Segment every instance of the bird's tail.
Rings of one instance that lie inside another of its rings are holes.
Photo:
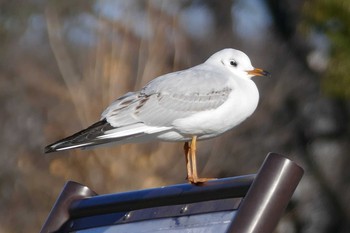
[[[60,140],[45,147],[44,153],[48,153],[77,148],[81,148],[99,145],[109,143],[117,140],[116,138],[110,139],[112,138],[99,138],[107,131],[114,128],[104,119],[97,122],[89,127],[74,134],[70,136]],[[118,140],[126,139],[126,137],[119,137]],[[130,135],[127,137],[134,136],[136,135]]]
[[[60,151],[77,148],[81,148],[92,147],[103,144],[112,143],[118,144],[136,142],[141,142],[145,141],[152,140],[152,136],[154,136],[158,133],[169,129],[169,127],[156,127],[148,126],[143,123],[139,122],[119,127],[113,127],[105,118],[87,128],[72,135],[66,138],[60,140],[56,142],[45,147],[45,153],[49,153],[53,152]]]

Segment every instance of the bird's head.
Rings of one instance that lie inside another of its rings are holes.
[[[234,74],[238,76],[239,77],[251,79],[254,76],[261,76],[270,77],[270,73],[262,69],[256,68],[253,67],[249,58],[246,54],[241,51],[229,48],[228,48],[217,52],[210,57],[206,62],[207,63],[216,65],[224,67]]]

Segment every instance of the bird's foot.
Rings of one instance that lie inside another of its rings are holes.
[[[191,178],[187,178],[189,182],[190,183],[196,185],[200,185],[208,181],[212,180],[216,180],[218,178],[199,178],[189,177]]]

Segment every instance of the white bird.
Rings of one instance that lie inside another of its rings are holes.
[[[108,143],[123,144],[127,143],[144,142],[155,140],[170,141],[185,141],[185,153],[188,181],[192,183],[203,183],[209,178],[199,178],[197,174],[196,159],[196,141],[215,137],[231,129],[241,123],[255,111],[259,100],[259,93],[255,83],[250,79],[254,76],[271,76],[267,71],[253,67],[249,58],[245,53],[234,49],[224,49],[214,54],[202,64],[184,70],[163,75],[152,80],[139,91],[127,93],[116,100],[102,113],[101,120],[87,128],[68,137],[49,145],[45,149],[46,153],[82,147],[84,148]]]

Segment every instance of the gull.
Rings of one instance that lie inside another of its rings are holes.
[[[102,114],[100,120],[89,127],[45,147],[45,153],[60,151],[76,148],[86,148],[109,143],[120,144],[146,142],[158,140],[165,141],[185,142],[184,147],[187,175],[187,179],[190,183],[199,184],[207,181],[212,178],[200,178],[197,171],[196,156],[196,147],[197,140],[209,139],[220,135],[238,125],[251,115],[257,107],[259,99],[259,94],[256,84],[250,79],[254,76],[271,76],[267,71],[253,67],[249,58],[244,52],[230,48],[216,52],[203,63],[188,69],[167,74],[157,77],[144,86],[140,91],[129,92],[115,100]]]

